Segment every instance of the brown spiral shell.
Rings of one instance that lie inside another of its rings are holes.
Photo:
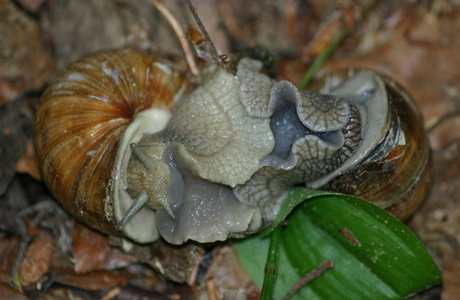
[[[116,228],[113,205],[113,196],[115,169],[119,156],[119,143],[126,129],[138,112],[154,107],[158,108],[171,109],[175,104],[177,97],[186,85],[184,78],[160,62],[156,56],[140,50],[128,49],[102,51],[88,55],[73,63],[60,72],[44,93],[36,115],[34,138],[36,150],[45,182],[54,195],[71,214],[91,227],[107,233],[119,233]]]
[[[433,172],[431,150],[424,127],[421,113],[414,99],[398,84],[393,80],[385,76],[380,75],[385,84],[388,97],[390,111],[386,129],[381,134],[381,141],[378,145],[363,161],[347,171],[334,178],[319,189],[354,195],[369,201],[385,209],[399,219],[404,221],[418,208],[427,195],[431,187]],[[328,74],[311,85],[311,89],[323,92],[328,90],[339,84],[344,79],[354,74],[355,70],[340,70]],[[396,138],[397,133],[401,138]]]

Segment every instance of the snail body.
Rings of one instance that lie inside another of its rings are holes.
[[[209,242],[226,239],[232,235],[256,230],[273,219],[282,200],[294,185],[304,184],[312,188],[324,188],[349,191],[349,172],[360,170],[350,183],[362,190],[363,181],[372,181],[369,170],[376,166],[367,164],[383,147],[394,156],[385,155],[377,163],[403,156],[398,162],[416,163],[417,167],[408,172],[387,172],[383,180],[398,179],[409,183],[396,192],[407,198],[406,188],[414,190],[413,196],[419,203],[425,190],[414,188],[428,177],[429,148],[415,107],[412,120],[417,124],[401,130],[402,116],[393,114],[393,92],[381,77],[370,71],[362,71],[331,90],[328,95],[299,90],[286,80],[278,82],[261,73],[262,63],[246,58],[239,61],[235,75],[212,64],[205,72],[200,84],[194,91],[187,93],[188,84],[179,74],[148,53],[139,50],[121,49],[91,54],[72,64],[60,73],[44,94],[37,115],[34,137],[38,156],[46,184],[66,209],[89,226],[110,234],[122,234],[138,242],[152,242],[161,237],[174,245],[190,240]],[[413,147],[406,151],[404,142],[422,140],[425,153],[417,155]],[[385,208],[393,201],[382,200],[381,193],[376,197],[370,193],[368,199]],[[395,147],[408,155],[396,155]],[[404,109],[413,107],[409,103]],[[416,171],[418,175],[408,176]]]

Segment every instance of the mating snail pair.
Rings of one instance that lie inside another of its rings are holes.
[[[191,239],[203,243],[226,239],[231,235],[259,229],[274,218],[281,202],[293,186],[303,184],[310,188],[342,191],[359,196],[393,212],[402,219],[406,218],[423,199],[430,177],[430,151],[416,104],[394,83],[370,71],[351,73],[339,85],[333,75],[321,89],[322,94],[298,89],[288,81],[277,82],[260,72],[262,63],[246,58],[239,60],[235,74],[212,63],[203,73],[200,85],[190,93],[186,79],[154,55],[144,51],[131,49],[104,50],[88,55],[61,71],[44,93],[36,118],[34,140],[44,180],[54,195],[73,216],[94,228],[106,233],[126,236],[140,243],[152,242],[161,237],[176,245]]]

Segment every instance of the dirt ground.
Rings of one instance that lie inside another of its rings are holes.
[[[187,70],[180,46],[172,29],[148,0],[0,0],[0,299],[219,299],[227,289],[245,289],[251,299],[258,299],[258,289],[243,272],[229,242],[205,248],[194,243],[174,248],[161,241],[152,245],[131,245],[130,252],[125,254],[126,242],[118,238],[108,237],[90,229],[70,217],[52,197],[42,182],[31,139],[35,112],[41,95],[56,72],[86,53],[100,49],[128,46],[154,51],[172,60],[179,70]],[[284,1],[214,0],[193,0],[194,4],[210,36],[221,54],[236,53],[248,46],[261,46],[274,55],[273,76],[298,84],[311,62],[342,28],[352,28],[350,35],[343,41],[319,71],[318,76],[327,71],[345,67],[373,69],[399,82],[416,100],[420,106],[432,148],[434,168],[433,184],[430,195],[406,225],[422,240],[443,274],[443,287],[436,287],[417,295],[412,299],[460,299],[460,2],[455,0],[415,0],[393,1],[349,0],[288,0]],[[185,29],[189,25],[198,28],[184,1],[169,0],[164,2]],[[369,8],[361,22],[360,15]]]

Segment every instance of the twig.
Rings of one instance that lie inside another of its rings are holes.
[[[295,293],[307,284],[315,279],[321,275],[326,271],[330,269],[334,268],[334,263],[330,260],[326,260],[317,268],[306,275],[295,284],[292,287],[286,294],[286,295],[281,298],[281,300],[287,300],[292,297]]]
[[[203,254],[201,253],[197,253],[197,256],[195,266],[193,266],[192,270],[186,281],[186,282],[189,286],[193,286],[196,280],[200,267],[203,256]]]
[[[167,20],[175,32],[183,49],[187,62],[193,75],[196,77],[200,76],[200,72],[198,68],[194,59],[194,56],[187,39],[177,20],[165,6],[159,2],[155,0],[151,0],[151,2],[156,8]]]
[[[214,278],[210,278],[210,279],[206,281],[206,285],[208,293],[208,296],[210,300],[217,300],[217,294],[215,286],[213,279]]]
[[[112,299],[118,295],[121,291],[121,288],[119,287],[115,287],[115,288],[109,291],[105,296],[100,299],[101,300],[108,300]]]
[[[450,112],[444,115],[439,118],[432,124],[426,129],[426,132],[429,133],[438,126],[449,119],[460,115],[460,105],[455,106]]]
[[[189,7],[189,8],[193,15],[204,36],[211,50],[213,57],[219,65],[221,69],[227,70],[228,72],[228,69],[226,65],[222,60],[215,47],[212,41],[196,11],[194,7],[191,3],[190,0],[185,0]]]

